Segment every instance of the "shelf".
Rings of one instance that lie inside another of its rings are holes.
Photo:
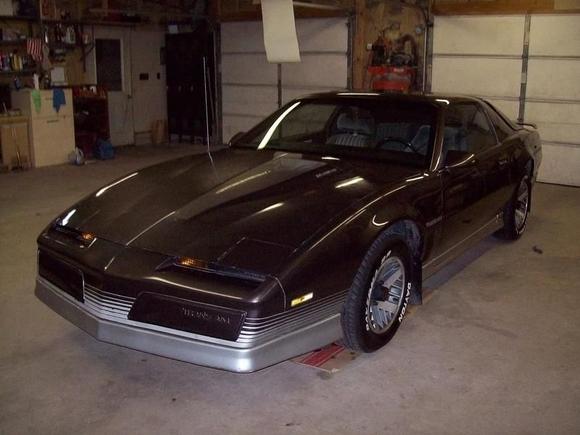
[[[65,26],[78,25],[97,26],[120,27],[133,27],[140,24],[149,24],[145,22],[133,23],[134,22],[111,21],[89,20],[70,20],[48,19],[42,19],[43,23],[48,24],[60,24]]]
[[[0,15],[0,21],[13,21],[34,22],[38,22],[39,18],[38,16],[18,16]]]
[[[52,42],[50,43],[49,44],[49,48],[52,49],[73,49],[80,48],[80,46],[75,44],[63,42]]]
[[[23,69],[25,70],[15,71],[0,71],[0,76],[11,75],[31,75],[37,72],[37,70],[35,69]]]
[[[11,46],[22,45],[26,45],[26,39],[17,39],[15,40],[0,40],[0,46]]]

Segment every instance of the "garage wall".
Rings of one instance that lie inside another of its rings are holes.
[[[531,15],[529,45],[529,55],[523,59],[526,16],[457,16],[435,17],[433,47],[432,88],[434,92],[445,92],[481,96],[488,99],[513,119],[518,119],[522,81],[526,84],[526,76],[522,74],[522,63],[527,60],[527,72],[526,97],[523,105],[525,122],[537,123],[543,142],[544,157],[538,180],[553,183],[580,186],[580,79],[580,15],[559,15]]]
[[[221,58],[223,138],[226,142],[237,132],[247,130],[278,108],[278,65],[267,63],[264,46],[262,22],[233,22],[221,24]],[[330,18],[328,19],[298,19],[296,23],[302,61],[294,64],[282,64],[281,71],[282,104],[301,95],[316,92],[346,88],[348,79],[348,61],[347,57],[348,37],[347,21],[343,18]]]

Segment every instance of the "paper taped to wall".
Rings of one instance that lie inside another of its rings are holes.
[[[293,4],[292,0],[261,0],[261,6],[263,22],[264,40],[265,48],[268,62],[273,63],[300,62],[300,55],[294,15]]]

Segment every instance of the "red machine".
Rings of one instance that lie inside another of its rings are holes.
[[[416,49],[416,43],[413,36],[406,34],[392,42],[383,36],[379,36],[372,46],[367,71],[370,76],[370,88],[374,90],[392,91],[406,93],[414,89],[416,81],[417,62]]]

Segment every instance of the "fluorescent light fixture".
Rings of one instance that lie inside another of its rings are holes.
[[[341,160],[339,158],[330,156],[324,156],[320,158],[323,160],[334,160],[336,161]]]
[[[262,140],[258,146],[258,150],[265,148],[270,139],[279,125],[290,112],[294,110],[297,106],[301,104],[299,100],[291,106],[282,113],[271,126]]]
[[[113,187],[139,174],[137,173],[139,172],[135,172],[101,189],[97,192],[95,196],[98,197],[100,196],[108,190]]]
[[[336,185],[335,187],[337,188],[341,188],[353,185],[358,183],[364,180],[362,177],[355,177],[353,178],[345,181]]]

